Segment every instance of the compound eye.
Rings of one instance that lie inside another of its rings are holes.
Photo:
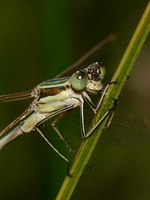
[[[73,89],[80,91],[86,88],[88,80],[88,75],[83,71],[78,71],[71,76],[71,85]]]

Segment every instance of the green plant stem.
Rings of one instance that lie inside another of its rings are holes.
[[[102,103],[102,105],[100,109],[93,120],[92,125],[93,127],[99,119],[104,115],[106,111],[113,107],[114,103],[115,102],[111,100],[113,99],[118,99],[118,98],[125,83],[134,64],[137,57],[150,30],[150,2],[149,2],[145,11],[141,19],[131,40],[126,50],[117,70],[112,79],[112,81],[116,81],[116,83],[115,84],[111,84],[109,88],[106,96]],[[71,196],[80,177],[89,159],[102,132],[107,122],[108,118],[109,117],[106,117],[101,124],[94,132],[91,136],[82,143],[77,155],[76,156],[73,164],[70,170],[70,174],[74,176],[71,178],[67,176],[56,198],[58,200],[66,200],[70,199]]]

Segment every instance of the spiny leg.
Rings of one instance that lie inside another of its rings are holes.
[[[114,105],[112,109],[111,107],[111,113],[107,121],[106,125],[104,129],[107,129],[110,125],[114,115],[114,111],[116,106],[118,105],[119,101],[115,99],[113,99],[114,101]],[[98,102],[96,110],[97,111],[100,107],[105,95],[106,95],[108,89],[111,84],[114,84],[118,81],[112,81],[114,82],[110,82],[110,83],[105,86],[107,87],[105,87],[99,102]]]
[[[114,106],[112,108],[107,111],[106,112],[97,123],[91,130],[86,133],[85,128],[84,110],[84,108],[82,104],[81,103],[80,109],[81,123],[82,127],[81,132],[82,130],[82,137],[85,138],[89,137],[93,132],[102,122],[109,114],[110,116],[108,120],[107,124],[111,124],[110,123],[112,119],[113,115],[116,105],[118,105],[118,102],[115,98],[114,101],[115,99]],[[110,85],[110,84],[114,84],[117,82],[112,82],[108,84],[105,88],[100,99],[100,101],[99,101],[95,110],[97,111],[100,107],[106,93]],[[90,106],[92,105],[90,101]],[[89,103],[88,100],[87,102]]]
[[[112,118],[115,108],[117,104],[115,102],[114,106],[107,111],[105,113],[96,124],[92,129],[91,128],[89,132],[88,130],[88,132],[84,134],[85,138],[89,137],[93,132],[103,121],[109,114],[110,116],[108,119],[107,124],[111,122],[109,121],[113,119]]]
[[[110,114],[106,124],[104,128],[105,129],[109,128],[110,125],[114,116],[115,109],[116,107],[119,103],[120,102],[116,99],[112,99],[114,100],[114,106]]]
[[[117,81],[112,81],[114,82],[109,82],[111,83],[107,84],[102,93],[102,95],[99,101],[98,102],[96,109],[96,112],[100,107],[101,105],[105,95],[106,95],[108,89],[111,84],[115,84],[116,82]]]
[[[68,110],[64,112],[57,117],[51,124],[54,129],[59,136],[61,140],[62,138],[63,141],[69,149],[69,152],[70,150],[73,154],[77,154],[76,153],[71,147],[62,135],[59,130],[57,126],[56,125],[64,116],[68,114],[69,111],[72,111],[70,110]]]
[[[56,126],[57,122],[63,118],[66,114],[68,114],[69,111],[72,111],[70,110],[67,111],[58,116],[52,123],[53,124],[51,124],[55,131],[57,132],[61,139],[63,139],[64,142],[69,149],[73,154],[77,154],[76,153],[70,146],[67,142],[62,136],[59,130]],[[67,175],[70,177],[72,177],[72,174],[69,174],[70,168],[70,163],[69,161],[67,171]],[[93,169],[93,163],[91,166],[87,165],[86,165],[89,169]]]
[[[67,166],[67,174],[69,177],[73,177],[72,176],[69,172],[70,166],[70,162],[63,154],[58,151],[58,149],[56,149],[53,145],[44,135],[38,127],[35,128],[42,137],[48,144],[60,157],[66,161],[68,165]]]
[[[35,128],[42,137],[54,151],[63,159],[67,162],[67,174],[69,177],[73,177],[72,176],[69,172],[70,166],[70,162],[63,154],[58,151],[59,150],[55,148],[52,144],[52,142],[51,144],[49,140],[48,142],[48,140],[44,135],[41,130],[37,127]]]
[[[61,139],[63,139],[64,142],[72,153],[76,154],[76,153],[70,146],[62,136],[59,130],[56,126],[57,122],[63,118],[64,116],[68,114],[68,112],[72,111],[70,110],[69,110],[65,112],[60,115],[53,121],[51,125],[52,125],[55,131],[57,132]],[[87,165],[86,165],[89,169],[93,169],[93,163],[91,166]],[[68,171],[67,169],[68,173],[70,169],[70,163],[68,166]],[[69,174],[70,178],[71,177],[73,176]]]
[[[86,133],[85,127],[85,123],[84,116],[83,106],[81,104],[80,108],[81,116],[81,125],[82,137],[85,138],[89,137],[93,132],[102,122],[108,115],[111,111],[113,109],[108,110],[103,116],[92,129],[89,129],[91,130]]]
[[[52,144],[51,142],[50,144],[50,142],[44,135],[38,127],[36,127],[36,129],[38,132],[42,137],[49,145],[55,152],[67,162],[69,162],[69,160],[56,149]]]

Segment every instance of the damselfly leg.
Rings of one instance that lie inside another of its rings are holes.
[[[62,139],[66,146],[68,147],[69,151],[73,153],[74,154],[76,154],[76,151],[72,149],[68,142],[66,140],[62,135],[59,130],[57,126],[57,123],[66,115],[68,115],[66,114],[72,110],[67,110],[69,111],[66,111],[60,115],[54,120],[53,121],[51,124],[51,125],[54,129],[57,134],[59,135],[60,139]]]
[[[84,118],[84,108],[82,104],[80,107],[80,112],[82,128],[82,137],[85,138],[89,137],[93,132],[103,121],[108,115],[110,115],[108,119],[107,124],[110,124],[113,117],[113,115],[115,108],[118,104],[118,101],[114,99],[114,106],[107,111],[106,112],[95,125],[95,126],[86,133],[84,123],[85,125]],[[92,103],[91,99],[86,97],[85,99],[94,112],[96,115],[96,113],[101,106],[103,99],[104,99],[108,89],[111,84],[115,84],[117,82],[112,82],[108,84],[107,84],[103,91],[100,99],[97,104],[97,106],[94,106],[93,101]]]

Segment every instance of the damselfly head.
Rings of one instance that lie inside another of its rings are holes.
[[[86,68],[85,67],[85,71],[87,71],[88,79],[89,80],[86,88],[87,90],[88,91],[94,93],[99,91],[102,90],[103,86],[102,81],[104,77],[105,73],[105,69],[102,65],[97,62],[94,63],[90,65]]]
[[[80,70],[74,73],[71,77],[70,82],[71,80],[71,85],[74,90],[81,91],[85,90],[85,89],[90,92],[95,93],[99,91],[103,88],[103,84],[101,83],[103,78],[104,78],[105,71],[103,67],[97,62],[94,63],[90,65],[86,68],[83,69],[85,70]]]

